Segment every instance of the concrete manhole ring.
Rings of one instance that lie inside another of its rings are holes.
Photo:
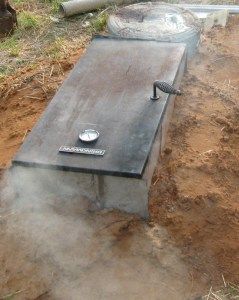
[[[121,8],[109,17],[108,22],[108,30],[114,35],[124,38],[126,38],[156,40],[164,42],[179,42],[186,43],[188,47],[188,51],[190,56],[194,53],[198,45],[201,31],[201,25],[199,19],[191,12],[180,7],[160,2],[145,2],[131,5]]]

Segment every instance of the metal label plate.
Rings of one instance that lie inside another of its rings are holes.
[[[99,149],[86,148],[71,146],[62,146],[59,148],[59,152],[68,153],[84,154],[89,155],[103,156],[105,152],[105,150]]]

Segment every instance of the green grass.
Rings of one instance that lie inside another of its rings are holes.
[[[0,65],[0,81],[4,79],[6,77],[8,72],[8,68],[5,66]]]
[[[36,29],[42,26],[44,26],[43,25],[45,21],[44,17],[28,11],[23,11],[18,14],[18,27],[11,36],[6,37],[4,40],[1,40],[0,47],[0,51],[4,51],[7,52],[10,57],[15,57],[19,56],[20,52],[20,51],[23,47],[24,43],[24,39],[27,34],[26,31],[28,31]]]
[[[17,5],[16,6],[18,5],[26,2],[26,0],[12,0],[12,3],[15,5],[13,6]]]
[[[22,11],[18,16],[19,30],[26,30],[34,28],[38,28],[40,26],[42,19],[42,17],[33,13],[29,11]]]
[[[95,19],[91,20],[91,24],[92,28],[95,32],[99,32],[105,29],[107,23],[108,15],[107,13],[101,13],[103,14],[99,14]]]
[[[231,283],[226,283],[223,276],[224,284],[224,286],[220,289],[216,291],[213,290],[211,286],[209,293],[206,295],[202,297],[202,300],[214,299],[217,300],[234,300],[239,299],[239,286],[235,284]]]
[[[53,13],[57,13],[59,10],[59,6],[62,1],[63,3],[63,0],[52,0],[51,3],[51,10]]]
[[[15,34],[11,36],[6,38],[5,40],[1,42],[0,47],[0,51],[5,51],[9,53],[9,56],[15,57],[19,55],[20,50],[19,41],[17,35],[18,34]]]
[[[45,52],[46,55],[53,59],[59,59],[63,57],[65,53],[66,43],[65,39],[61,37],[57,37],[54,42],[51,43],[50,47],[47,48]]]
[[[65,0],[44,0],[44,2],[46,5],[50,5],[51,11],[51,12],[55,14],[59,12],[59,7],[60,3],[61,3]]]
[[[59,10],[59,5],[63,0],[12,0],[13,4],[17,11],[18,22],[18,26],[12,35],[0,40],[0,51],[1,55],[0,68],[0,85],[7,80],[8,76],[25,66],[37,61],[40,58],[48,59],[53,61],[60,60],[66,57],[83,45],[89,42],[92,35],[105,29],[108,16],[109,8],[102,10],[95,12],[91,15],[85,14],[81,14],[68,18],[61,19],[56,15],[56,22],[52,18]],[[90,25],[86,27],[81,26],[87,21]]]

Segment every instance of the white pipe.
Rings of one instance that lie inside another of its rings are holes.
[[[83,13],[101,8],[107,6],[105,5],[114,4],[119,5],[124,3],[125,4],[129,4],[134,2],[138,2],[135,0],[74,0],[70,1],[64,2],[60,4],[60,12],[63,16],[68,17],[76,14]],[[178,4],[178,6],[180,6],[186,9],[188,9],[194,12],[203,12],[208,13],[220,10],[227,10],[232,14],[238,14],[239,12],[239,6],[237,5],[207,5],[187,4]]]
[[[133,2],[132,0],[74,0],[72,1],[64,2],[60,4],[60,12],[64,17],[68,17],[77,14],[95,10],[106,6],[107,5],[111,4],[115,4],[119,5],[123,3],[128,3],[126,4]]]
[[[177,5],[186,9],[188,9],[194,12],[203,12],[212,13],[216,11],[227,10],[231,14],[239,14],[239,5],[213,5],[195,4],[177,4]]]

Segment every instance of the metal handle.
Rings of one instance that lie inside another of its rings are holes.
[[[169,84],[165,82],[155,81],[153,84],[153,96],[150,97],[151,100],[158,100],[159,98],[159,96],[157,96],[157,88],[163,92],[166,93],[170,94],[181,95],[181,91],[175,88]]]

